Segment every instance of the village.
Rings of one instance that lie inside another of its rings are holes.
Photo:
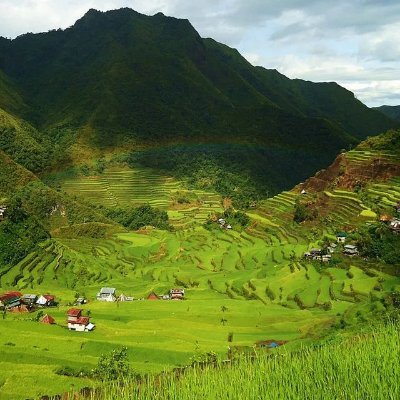
[[[0,295],[0,308],[3,312],[3,319],[6,312],[15,313],[28,313],[40,310],[42,316],[39,321],[44,324],[52,325],[57,324],[55,320],[49,313],[43,314],[43,310],[50,310],[55,307],[59,306],[55,296],[50,294],[39,295],[33,294],[24,294],[18,291],[10,291]],[[66,326],[70,331],[87,332],[94,330],[95,324],[90,322],[91,317],[88,311],[85,316],[83,308],[70,308],[66,313]],[[118,297],[116,288],[104,287],[97,293],[96,300],[104,302],[124,302],[135,301],[134,297],[125,296],[122,292]],[[145,298],[137,299],[140,300],[184,300],[185,296],[185,290],[180,288],[174,288],[164,295],[158,295],[153,291]],[[83,297],[79,297],[74,301],[74,306],[80,306],[88,303],[87,299]]]
[[[305,252],[303,256],[305,259],[309,260],[325,262],[330,262],[332,259],[332,254],[338,252],[338,245],[342,245],[343,247],[342,253],[347,256],[353,257],[359,255],[359,252],[357,246],[353,244],[345,244],[348,236],[346,232],[340,232],[336,234],[336,243],[330,243],[326,248],[322,249],[313,248],[309,252]]]
[[[331,243],[323,249],[318,248],[314,248],[309,251],[304,253],[303,258],[309,260],[324,262],[330,262],[332,259],[332,254],[338,252],[338,245],[342,247],[342,254],[351,257],[359,255],[359,250],[355,244],[345,244],[349,235],[345,232],[338,232],[336,235],[336,243]],[[392,216],[385,214],[379,217],[379,222],[387,226],[393,234],[400,234],[400,219]],[[400,214],[400,202],[394,206],[395,213]],[[304,190],[300,194],[307,194]]]

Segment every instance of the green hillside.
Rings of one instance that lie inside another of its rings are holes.
[[[202,39],[188,21],[162,15],[144,16],[128,8],[104,13],[92,9],[70,28],[39,34],[25,34],[13,40],[0,39],[0,78],[18,93],[3,101],[5,110],[12,109],[17,116],[36,128],[41,133],[31,134],[45,149],[46,161],[40,165],[36,161],[31,169],[63,169],[67,166],[92,162],[94,158],[113,153],[132,152],[140,167],[151,167],[155,164],[178,179],[192,180],[202,171],[208,176],[217,175],[216,181],[206,187],[197,184],[199,189],[216,190],[224,196],[233,196],[235,187],[251,195],[247,196],[251,200],[284,190],[303,180],[331,162],[337,153],[369,135],[382,132],[395,125],[394,121],[367,107],[357,100],[352,93],[333,83],[316,84],[287,78],[277,72],[252,66],[235,50],[209,39]],[[242,196],[237,196],[236,202],[242,206],[249,201]],[[26,108],[14,106],[21,95]]]
[[[33,394],[29,385],[21,386],[17,392],[12,383],[16,372],[22,382],[36,381],[35,391],[38,395],[60,393],[71,387],[98,386],[98,381],[78,375],[94,367],[100,354],[122,346],[127,346],[131,366],[139,373],[153,373],[190,363],[192,355],[213,351],[223,360],[226,356],[227,346],[248,350],[259,340],[284,340],[289,351],[322,339],[327,336],[365,325],[374,315],[377,319],[393,309],[399,289],[400,239],[378,220],[379,215],[395,215],[394,207],[400,200],[400,161],[398,145],[399,132],[393,131],[379,137],[369,139],[353,150],[339,156],[330,167],[291,190],[265,200],[247,211],[249,221],[242,224],[231,210],[223,214],[233,229],[221,229],[215,220],[227,205],[214,193],[185,188],[180,181],[150,169],[136,169],[124,164],[107,165],[101,173],[89,169],[89,175],[59,175],[56,181],[62,191],[52,193],[57,202],[63,191],[76,198],[76,203],[62,203],[51,217],[41,210],[40,198],[51,198],[40,185],[29,184],[29,197],[22,196],[24,207],[47,223],[52,235],[17,263],[3,265],[0,274],[0,287],[5,290],[56,294],[59,307],[47,310],[60,325],[45,326],[33,320],[36,314],[8,314],[0,322],[5,342],[1,364],[4,398],[25,398]],[[174,230],[159,230],[148,226],[133,232],[99,218],[102,213],[137,206],[150,203],[168,212]],[[173,287],[185,287],[186,300],[181,302],[136,300],[129,302],[105,304],[94,299],[102,286],[116,287],[118,292],[139,299],[146,298],[149,293],[165,294]],[[340,244],[329,264],[303,259],[304,252],[336,241],[335,234],[341,231],[348,232],[347,242],[358,245],[362,257],[349,257],[342,254]],[[64,328],[65,313],[78,295],[86,296],[90,302],[82,307],[89,312],[97,326],[96,330],[83,336]],[[294,222],[299,206],[306,209],[304,222]],[[33,374],[38,368],[43,372],[41,380]],[[78,203],[86,203],[85,210],[77,208]],[[88,209],[96,213],[88,220]],[[19,367],[11,368],[17,357]],[[36,358],[38,350],[45,356]],[[43,334],[48,340],[43,346]]]
[[[252,352],[258,341],[283,341],[285,357],[276,357],[277,364],[262,363],[254,379],[259,391],[248,392],[260,397],[279,388],[258,384],[262,376],[286,370],[285,360],[293,360],[295,366],[285,379],[301,376],[297,369],[303,356],[308,360],[321,360],[318,366],[321,375],[323,360],[333,363],[330,371],[338,371],[338,352],[329,358],[329,350],[306,351],[302,348],[330,342],[334,349],[343,349],[342,338],[375,321],[398,316],[400,285],[400,237],[389,222],[400,217],[400,132],[396,121],[360,103],[352,93],[334,83],[316,83],[289,79],[276,71],[252,66],[235,49],[199,36],[188,21],[159,15],[145,16],[127,8],[103,13],[92,9],[69,29],[0,40],[0,294],[9,291],[56,295],[57,306],[27,312],[3,312],[0,321],[0,399],[17,400],[64,393],[101,385],[98,375],[92,375],[101,355],[126,346],[129,365],[140,375],[150,374],[147,383],[157,387],[176,383],[167,372],[165,381],[155,374],[187,365],[213,351],[220,361],[227,358],[229,348],[238,354]],[[67,330],[65,316],[78,297],[86,297],[83,314],[91,317],[97,329],[84,333]],[[353,352],[340,368],[357,370],[354,379],[337,375],[329,381],[335,394],[342,378],[351,390],[365,378],[354,366]],[[111,287],[134,300],[105,303],[95,299],[101,287]],[[149,294],[165,295],[173,288],[185,288],[184,301],[146,300]],[[189,374],[206,379],[214,373],[210,365],[203,365],[207,371],[189,370],[188,388],[207,390]],[[336,236],[339,232],[360,252],[354,256],[346,255]],[[240,383],[234,364],[229,371],[222,369],[219,391],[228,379]],[[54,326],[39,323],[44,312],[56,319]],[[307,253],[319,248],[325,259],[313,259]],[[374,381],[368,381],[367,392],[373,393]],[[380,327],[383,338],[391,329]]]
[[[380,107],[376,107],[376,111],[377,110],[381,112],[387,116],[395,120],[400,121],[400,106],[382,106]]]

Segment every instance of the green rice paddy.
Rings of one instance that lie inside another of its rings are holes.
[[[288,347],[295,347],[314,338],[342,318],[355,318],[356,312],[368,314],[370,299],[375,299],[375,308],[380,306],[379,300],[386,292],[400,287],[399,280],[359,258],[349,259],[339,256],[336,265],[330,265],[304,261],[301,256],[326,236],[335,239],[335,233],[345,225],[365,223],[376,218],[369,206],[368,198],[384,205],[400,201],[400,179],[375,183],[365,188],[363,200],[356,192],[338,188],[328,189],[323,195],[331,222],[312,226],[297,225],[293,221],[293,208],[299,193],[293,190],[263,201],[255,208],[248,211],[251,222],[247,229],[227,231],[216,225],[209,232],[203,226],[209,215],[222,210],[222,200],[217,194],[186,188],[182,183],[148,170],[130,170],[123,168],[107,171],[98,177],[82,177],[64,182],[62,189],[89,202],[110,206],[135,206],[146,203],[167,210],[176,231],[170,232],[148,229],[136,232],[120,232],[103,239],[82,238],[70,239],[56,237],[44,243],[15,267],[0,270],[0,286],[2,291],[17,289],[25,293],[51,293],[57,296],[59,307],[46,310],[57,320],[57,325],[49,326],[33,321],[35,314],[7,314],[0,322],[0,399],[23,399],[38,395],[59,393],[91,384],[86,379],[66,377],[55,373],[61,366],[77,369],[94,367],[100,355],[122,345],[127,346],[133,368],[140,373],[160,371],[187,364],[192,354],[213,350],[223,359],[229,346],[253,346],[257,340],[289,340]],[[97,330],[89,333],[69,332],[65,327],[65,312],[78,294],[90,300],[83,308],[90,311]],[[117,293],[135,297],[134,302],[116,303],[102,303],[95,300],[96,294],[102,286],[117,287]],[[185,287],[186,301],[143,301],[152,290],[161,295],[173,287]],[[177,204],[176,199],[183,194],[192,199],[190,205]],[[366,154],[352,154],[357,163],[365,161]],[[234,335],[232,342],[227,342],[230,332]]]

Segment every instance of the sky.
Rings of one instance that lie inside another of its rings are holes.
[[[103,11],[125,7],[129,7],[150,16],[158,12],[179,18],[187,18],[202,37],[210,37],[237,49],[252,64],[275,69],[291,78],[298,78],[315,81],[335,81],[355,93],[356,97],[369,106],[390,105],[400,105],[400,0],[179,0],[0,0],[0,36],[12,38],[27,32],[42,32],[57,28],[68,28],[89,9],[93,8]]]

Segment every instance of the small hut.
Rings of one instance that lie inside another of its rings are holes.
[[[47,314],[45,314],[41,320],[40,322],[44,324],[50,324],[48,325],[55,324],[55,321],[53,317]]]
[[[147,296],[147,300],[158,300],[160,299],[158,295],[154,292],[152,292]]]

